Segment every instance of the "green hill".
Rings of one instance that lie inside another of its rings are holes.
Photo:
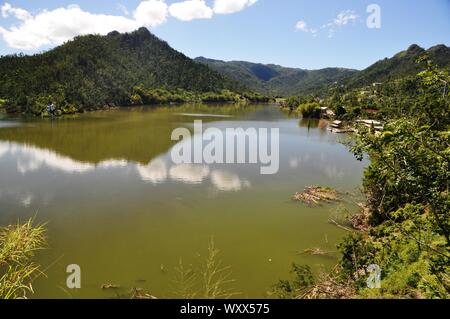
[[[0,96],[9,111],[41,114],[47,103],[54,101],[58,102],[58,106],[70,110],[80,111],[101,108],[106,106],[125,105],[136,103],[139,97],[130,102],[130,97],[136,97],[135,87],[138,86],[141,93],[145,89],[163,89],[153,94],[164,94],[164,90],[170,90],[182,94],[189,92],[220,92],[225,89],[238,90],[240,86],[206,66],[195,62],[181,53],[173,49],[169,45],[152,34],[145,27],[134,32],[123,34],[112,32],[105,36],[95,35],[81,36],[54,49],[44,53],[31,56],[19,55],[0,57]]]
[[[285,96],[312,93],[334,82],[345,78],[357,72],[356,70],[340,68],[329,68],[318,70],[307,70],[292,68],[288,68],[277,65],[269,64],[267,65],[241,61],[235,61],[227,62],[219,60],[208,59],[203,57],[197,57],[195,61],[208,65],[213,69],[234,80],[240,82],[249,88],[263,94]]]
[[[421,55],[428,54],[429,58],[440,67],[450,67],[450,48],[444,45],[437,45],[426,50],[414,44],[406,50],[396,54],[391,58],[386,58],[377,62],[366,69],[354,74],[342,82],[351,88],[361,87],[369,85],[373,83],[380,83],[405,77],[414,75],[420,71],[421,67],[416,62]]]
[[[391,58],[386,58],[361,71],[341,68],[328,68],[317,70],[308,70],[289,68],[271,64],[266,65],[240,61],[234,61],[228,62],[200,57],[195,60],[209,66],[213,69],[234,80],[240,82],[253,90],[263,94],[286,96],[301,95],[323,92],[327,87],[337,82],[351,88],[362,87],[378,82],[383,82],[414,75],[421,70],[416,61],[421,55],[426,54],[440,67],[450,67],[450,48],[444,45],[438,45],[426,50],[416,45],[411,45],[408,49],[397,54]]]

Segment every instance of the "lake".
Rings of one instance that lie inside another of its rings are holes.
[[[36,222],[47,222],[48,248],[38,253],[37,259],[46,273],[34,282],[35,298],[114,298],[136,288],[143,288],[159,298],[175,297],[178,288],[174,281],[180,259],[200,277],[209,242],[213,238],[223,265],[231,266],[234,282],[230,285],[238,293],[237,298],[263,298],[272,285],[281,279],[289,279],[292,262],[309,265],[316,271],[332,267],[337,261],[336,243],[345,235],[345,231],[329,223],[330,216],[340,205],[356,211],[356,205],[349,200],[340,204],[330,204],[314,207],[291,201],[291,196],[310,185],[330,186],[344,193],[357,194],[366,162],[358,162],[339,139],[343,137],[327,131],[322,122],[291,117],[270,105],[240,107],[232,105],[220,106],[187,106],[127,108],[89,113],[57,120],[15,119],[0,119],[0,225],[6,225],[35,216]],[[180,127],[192,128],[194,119],[203,119],[205,127],[228,128],[280,128],[280,171],[274,175],[260,175],[260,165],[248,164],[178,165],[172,163],[170,153],[175,144],[170,138],[173,129]],[[81,268],[82,289],[69,290],[66,286],[66,266],[77,263]],[[319,247],[331,254],[323,256],[302,254],[304,249]],[[118,290],[101,289],[103,283],[121,286]]]

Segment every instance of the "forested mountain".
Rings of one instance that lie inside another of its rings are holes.
[[[424,49],[415,44],[413,44],[406,50],[396,54],[391,58],[386,58],[377,62],[366,69],[356,73],[344,81],[344,84],[351,88],[362,87],[376,82],[381,83],[387,81],[401,78],[407,76],[413,76],[421,70],[420,65],[416,63],[417,59],[422,55],[427,54],[431,60],[439,66],[444,68],[450,66],[450,48],[442,44],[434,46],[427,50]]]
[[[50,103],[55,103],[58,113],[70,113],[119,105],[127,105],[195,101],[212,102],[249,100],[266,101],[261,95],[245,92],[247,88],[265,95],[280,96],[288,96],[324,93],[337,83],[342,84],[349,88],[356,88],[407,76],[417,73],[419,68],[415,61],[425,53],[440,67],[450,67],[450,48],[444,45],[438,45],[426,50],[414,45],[390,58],[382,60],[362,71],[339,68],[329,68],[318,70],[308,70],[289,68],[271,64],[267,65],[238,61],[227,62],[199,57],[195,61],[176,51],[145,28],[141,28],[135,32],[122,34],[114,31],[105,36],[95,35],[81,36],[54,49],[44,53],[31,56],[19,55],[0,57],[0,106],[11,112],[21,112],[39,115],[45,114],[47,107]]]
[[[377,82],[382,82],[416,74],[420,69],[416,61],[421,55],[426,54],[440,67],[450,67],[450,48],[444,45],[438,45],[426,50],[416,45],[411,45],[408,49],[397,54],[391,58],[386,58],[361,71],[339,68],[329,68],[317,70],[307,70],[283,67],[271,64],[267,65],[240,61],[227,62],[200,57],[195,60],[208,65],[213,69],[231,78],[244,84],[255,91],[265,94],[288,96],[323,92],[327,87],[336,82],[343,84],[351,88],[362,87]]]
[[[221,92],[225,89],[234,90],[239,89],[239,84],[233,82],[206,66],[195,62],[181,53],[173,49],[169,45],[152,34],[145,27],[134,32],[123,34],[112,32],[106,36],[94,35],[81,36],[54,49],[44,53],[31,56],[15,55],[0,58],[0,98],[9,111],[13,111],[41,114],[48,103],[56,102],[58,108],[64,108],[64,112],[72,110],[87,110],[107,106],[136,104],[146,92],[153,97],[148,100],[158,100],[158,94],[165,90],[176,90],[182,94],[186,92]],[[149,94],[148,89],[162,89]]]
[[[219,60],[208,59],[203,57],[197,57],[196,61],[206,64],[215,70],[232,79],[240,82],[251,89],[263,94],[286,96],[311,93],[319,89],[336,81],[341,80],[357,72],[356,70],[340,68],[327,68],[319,70],[308,70],[292,68],[288,68],[277,65],[271,64],[266,65],[242,61],[235,61],[227,62]]]

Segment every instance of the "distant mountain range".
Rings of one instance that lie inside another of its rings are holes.
[[[260,64],[242,61],[235,61],[227,62],[219,60],[208,59],[203,57],[197,57],[195,61],[205,64],[224,75],[232,79],[241,83],[251,89],[263,94],[286,96],[309,93],[316,91],[324,86],[346,78],[356,73],[356,70],[341,68],[329,68],[318,70],[308,70],[292,68],[288,68],[272,64]]]
[[[288,96],[320,92],[331,84],[338,82],[351,87],[362,87],[377,82],[382,82],[418,73],[421,67],[415,62],[421,55],[427,53],[431,59],[441,67],[450,67],[450,48],[444,45],[438,45],[426,50],[416,45],[411,45],[408,49],[397,54],[391,58],[386,58],[361,71],[341,68],[328,68],[317,70],[308,70],[284,67],[271,64],[262,64],[240,61],[234,61],[228,62],[198,57],[196,61],[207,65],[213,69],[234,80],[239,82],[260,93],[272,95]]]

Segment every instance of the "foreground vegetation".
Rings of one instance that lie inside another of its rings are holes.
[[[447,71],[440,69],[424,55],[419,61],[426,68],[414,77],[394,81],[383,86],[377,104],[379,115],[387,123],[380,135],[369,129],[359,131],[351,145],[352,151],[360,161],[367,153],[371,162],[365,172],[363,186],[367,200],[364,221],[366,225],[349,234],[338,247],[343,256],[334,271],[315,278],[308,266],[293,265],[294,281],[281,281],[272,289],[275,295],[286,298],[450,298],[450,196],[449,192],[450,170],[449,126],[450,122],[450,96],[448,90],[450,79]],[[381,289],[367,288],[368,265],[377,265],[381,270]],[[348,91],[339,96],[351,96],[356,92]]]
[[[178,299],[229,299],[240,294],[233,288],[235,281],[232,277],[231,266],[224,266],[220,258],[220,251],[216,246],[213,238],[211,238],[208,245],[207,253],[200,263],[186,265],[181,258],[174,270],[174,276],[172,279],[172,290],[171,294]],[[115,290],[118,298],[125,299],[160,299],[142,288],[135,287],[125,294],[118,294],[116,291],[122,288],[118,285],[112,284],[103,284],[100,289],[107,290]],[[161,265],[161,271],[165,271],[164,265]]]
[[[13,225],[6,227],[0,228],[0,299],[12,299],[25,298],[33,292],[32,282],[39,273],[39,266],[32,260],[38,250],[45,248],[46,243],[45,232],[43,225],[33,225],[33,220],[29,220],[27,223]]]

